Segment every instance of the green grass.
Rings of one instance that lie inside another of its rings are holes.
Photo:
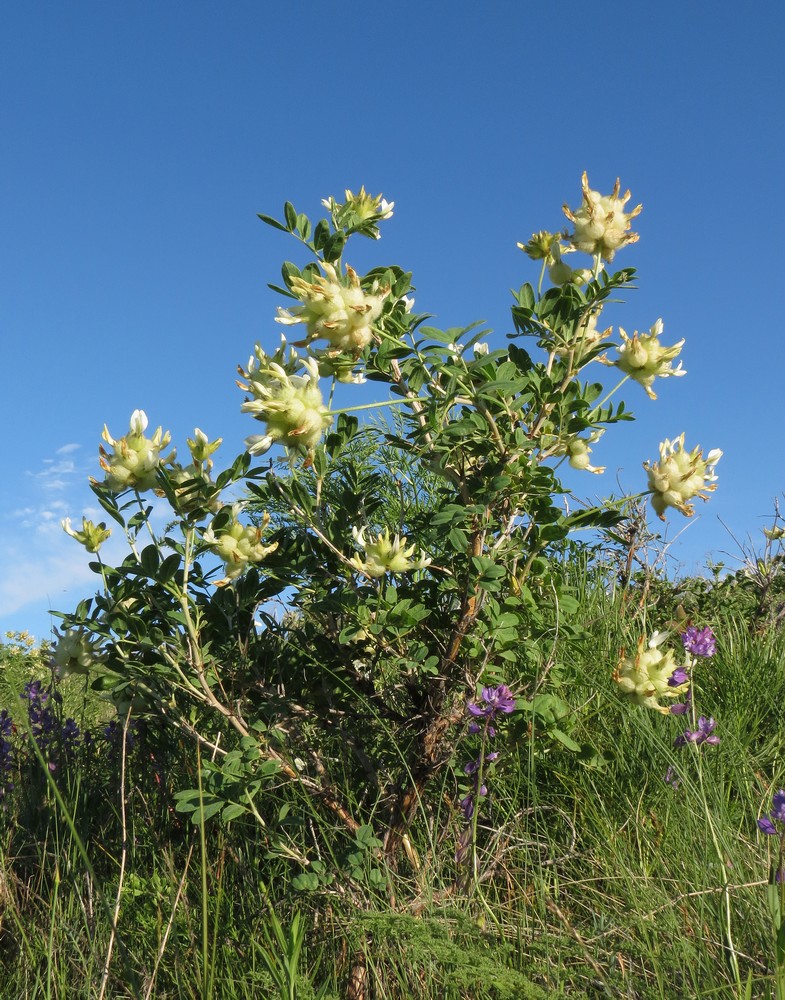
[[[462,826],[453,771],[439,773],[410,831],[411,848],[390,871],[371,853],[356,864],[382,867],[386,886],[347,871],[351,842],[291,789],[279,789],[276,808],[288,800],[290,857],[245,820],[194,829],[173,808],[173,791],[190,784],[197,769],[193,745],[149,742],[128,755],[126,781],[104,751],[50,775],[32,766],[4,800],[0,826],[0,999],[53,1000],[77,997],[228,998],[403,1000],[503,1000],[507,998],[740,998],[751,975],[751,998],[773,998],[772,944],[766,900],[770,845],[754,823],[785,779],[783,747],[785,691],[785,634],[753,635],[730,608],[719,626],[719,653],[701,666],[696,685],[699,711],[718,719],[719,747],[672,749],[684,721],[634,708],[620,699],[609,677],[620,649],[635,632],[628,605],[585,578],[575,579],[580,601],[573,634],[555,636],[554,684],[572,712],[558,723],[582,751],[571,751],[538,722],[502,750],[479,821],[479,883],[458,886],[453,856]],[[43,660],[23,648],[4,646],[0,674],[0,705],[18,716],[22,684],[45,671]],[[66,690],[66,711],[86,725],[97,725],[105,709],[78,680]],[[297,851],[315,859],[315,844],[325,845],[324,878],[314,892],[293,889]],[[663,780],[668,766],[676,767],[682,783],[675,789]],[[345,788],[347,801],[365,801],[362,788]],[[458,766],[470,752],[457,747]]]

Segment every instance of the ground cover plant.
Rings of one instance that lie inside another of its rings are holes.
[[[618,394],[630,388],[649,406],[659,379],[685,375],[659,321],[632,335],[605,322],[635,278],[632,267],[611,273],[607,266],[636,239],[628,194],[595,192],[583,175],[580,205],[565,209],[565,232],[540,231],[519,246],[540,274],[515,292],[508,345],[493,350],[481,325],[442,331],[415,309],[411,274],[393,264],[358,274],[345,259],[354,239],[377,239],[394,206],[363,191],[327,200],[316,224],[286,203],[282,219],[260,218],[295,239],[305,262],[283,264],[277,320],[295,342],[256,346],[240,373],[243,411],[262,426],[241,455],[216,471],[220,442],[196,428],[183,465],[162,426],[149,436],[147,414],[137,409],[121,438],[105,427],[94,493],[108,520],[63,526],[89,552],[101,588],[62,619],[51,650],[28,650],[22,638],[3,649],[8,676],[2,712],[2,954],[18,996],[273,997],[572,997],[785,996],[785,940],[779,895],[783,814],[779,757],[783,685],[780,615],[760,612],[751,630],[743,604],[717,615],[696,583],[693,622],[667,581],[640,580],[628,568],[617,576],[592,548],[592,537],[623,546],[643,494],[657,517],[686,515],[715,488],[720,450],[702,451],[678,432],[644,466],[640,495],[581,505],[559,475],[565,468],[600,476],[592,455],[606,429],[632,416]],[[105,563],[100,550],[112,530],[125,533],[129,554],[118,566]],[[778,565],[769,551],[766,596],[779,593]]]

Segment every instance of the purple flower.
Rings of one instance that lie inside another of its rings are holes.
[[[677,667],[674,671],[668,681],[668,687],[677,687],[689,681],[689,673],[684,667]]]
[[[472,716],[493,719],[499,714],[511,714],[515,709],[515,698],[507,685],[501,684],[495,687],[482,687],[482,701],[486,702],[483,706],[474,702],[468,703],[467,710]]]
[[[701,657],[710,657],[714,655],[716,651],[716,638],[711,628],[706,626],[704,629],[699,629],[694,626],[689,626],[682,634],[682,641],[685,649],[693,655]]]
[[[692,689],[690,688],[686,691],[685,702],[675,704],[670,707],[670,713],[676,715],[686,715],[691,711],[692,703]]]
[[[465,820],[468,822],[472,819],[474,812],[474,796],[470,793],[463,798],[459,804]]]
[[[711,745],[716,745],[720,743],[720,738],[712,733],[716,726],[716,721],[712,718],[707,718],[704,716],[700,716],[697,724],[698,728],[694,731],[686,730],[683,735],[677,737],[674,741],[674,747],[679,747],[683,746],[687,743],[693,743],[698,746],[704,743]]]
[[[785,790],[781,789],[773,795],[771,813],[758,819],[757,824],[760,830],[768,835],[779,835],[781,831],[777,829],[775,823],[781,823],[785,828]]]
[[[675,769],[671,766],[669,766],[664,777],[664,781],[669,784],[675,791],[679,786],[681,782]]]

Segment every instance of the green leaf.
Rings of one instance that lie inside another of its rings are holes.
[[[574,739],[570,736],[569,736],[560,729],[551,729],[548,730],[555,740],[558,740],[561,745],[574,753],[579,753],[581,748],[580,743],[576,743]]]
[[[238,803],[229,803],[223,810],[221,814],[222,821],[228,822],[247,812],[246,807]]]
[[[339,259],[343,251],[346,239],[343,233],[338,232],[333,234],[325,241],[323,249],[323,256],[325,261],[329,263],[333,263]]]
[[[150,544],[143,549],[140,556],[140,562],[143,569],[148,576],[153,577],[156,575],[160,563],[159,554],[157,548],[154,544]]]
[[[322,219],[317,224],[314,230],[313,240],[314,246],[316,250],[322,250],[330,236],[330,228],[329,224],[326,220]]]
[[[270,216],[261,213],[257,213],[257,217],[266,224],[276,229],[286,232],[288,231],[285,226]]]
[[[287,201],[284,205],[284,214],[287,226],[290,231],[295,231],[297,224],[297,213],[293,205]]]
[[[176,573],[180,567],[182,560],[179,553],[173,553],[164,559],[160,566],[157,574],[157,578],[160,582],[165,583],[169,581]]]
[[[296,890],[303,891],[316,891],[319,887],[319,879],[317,874],[309,872],[307,873],[302,873],[294,877],[291,882],[291,886]]]

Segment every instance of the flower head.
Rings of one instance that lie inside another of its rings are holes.
[[[339,228],[348,228],[375,239],[380,237],[377,223],[392,217],[395,202],[389,202],[380,194],[374,197],[367,193],[363,185],[357,194],[346,188],[344,203],[340,203],[332,196],[322,200],[322,205],[330,211],[335,225]]]
[[[203,540],[223,561],[225,565],[226,578],[219,583],[224,584],[239,577],[249,564],[261,562],[268,555],[277,549],[277,542],[266,546],[261,539],[269,523],[269,515],[265,513],[260,526],[242,524],[237,517],[243,504],[236,504],[231,507],[230,517],[228,521],[219,515],[217,527],[215,522],[204,532]]]
[[[494,719],[498,714],[509,714],[515,711],[516,705],[515,697],[509,687],[503,683],[494,687],[486,686],[482,688],[481,700],[484,704],[473,702],[467,703],[467,712],[476,718]]]
[[[291,290],[302,304],[290,310],[279,308],[277,322],[288,325],[303,323],[307,327],[306,343],[319,338],[329,341],[329,352],[349,354],[357,358],[373,339],[372,324],[380,317],[384,301],[390,291],[389,287],[375,286],[369,293],[365,292],[355,271],[347,265],[345,278],[340,278],[332,263],[322,263],[326,276],[316,275],[310,279],[297,276],[291,279]]]
[[[600,435],[601,431],[592,435],[589,439],[585,439],[578,437],[571,437],[566,444],[566,450],[569,457],[569,465],[573,468],[596,474],[600,474],[605,471],[605,467],[596,467],[591,464],[589,458],[591,451],[590,444],[594,442]]]
[[[266,434],[247,437],[245,444],[250,454],[263,454],[275,443],[280,443],[290,450],[312,452],[331,420],[318,385],[319,376],[318,363],[314,357],[301,360],[293,350],[286,361],[285,356],[285,338],[276,353],[270,357],[257,345],[254,357],[250,358],[247,370],[240,370],[247,382],[237,382],[239,387],[253,395],[242,404],[241,411],[253,414],[255,418],[266,424]],[[306,374],[292,374],[299,369],[304,369]]]
[[[632,219],[642,211],[642,204],[626,214],[624,207],[631,196],[629,190],[620,198],[620,182],[618,178],[611,194],[604,196],[590,188],[585,170],[582,177],[583,202],[574,212],[564,205],[563,210],[568,219],[574,223],[574,231],[570,238],[575,248],[586,253],[600,256],[607,261],[611,261],[617,250],[638,240],[639,235],[630,231]]]
[[[364,560],[357,552],[349,561],[359,571],[373,578],[381,578],[387,573],[401,573],[425,568],[433,561],[421,552],[419,558],[412,558],[417,550],[415,545],[406,547],[407,539],[396,534],[391,539],[389,529],[385,528],[374,540],[366,538],[365,528],[355,528],[351,530],[355,542],[365,553]]]
[[[200,465],[204,464],[208,472],[212,468],[213,464],[211,456],[220,446],[223,438],[219,438],[212,442],[210,442],[206,434],[196,427],[193,439],[187,439],[187,443],[194,463]]]
[[[760,830],[768,835],[776,835],[785,836],[785,790],[781,789],[774,794],[772,802],[772,809],[769,815],[765,815],[756,821]]]
[[[532,235],[531,239],[526,243],[517,243],[517,247],[525,253],[533,260],[545,260],[551,257],[552,246],[559,241],[559,233],[555,234],[548,231],[543,230]]]
[[[70,518],[64,519],[61,523],[63,530],[85,547],[86,551],[90,553],[97,553],[101,546],[111,535],[111,530],[107,528],[104,521],[97,525],[83,517],[81,531],[72,529]]]
[[[90,667],[102,662],[104,657],[98,648],[100,640],[95,638],[80,630],[69,629],[59,636],[52,652],[52,663],[58,676],[62,677],[71,674],[87,674]]]
[[[693,731],[687,730],[681,735],[674,740],[674,747],[680,747],[689,743],[693,743],[699,746],[705,743],[709,745],[718,745],[721,739],[713,732],[716,727],[716,722],[713,717],[699,716],[697,723],[697,729]]]
[[[623,346],[617,348],[619,357],[614,363],[620,370],[643,386],[648,396],[652,399],[658,398],[651,387],[657,377],[683,376],[687,373],[680,364],[674,369],[670,363],[679,353],[684,343],[684,339],[669,348],[660,345],[659,337],[663,328],[663,321],[659,318],[647,334],[639,334],[636,330],[630,338],[622,328],[618,330],[624,342]]]
[[[706,501],[706,494],[716,489],[716,478],[713,470],[723,453],[718,449],[712,450],[704,457],[699,446],[688,452],[684,447],[684,433],[672,442],[666,439],[659,445],[660,460],[655,463],[644,463],[652,496],[651,503],[655,512],[663,520],[665,508],[672,506],[687,516],[693,516],[694,508],[688,501],[696,497]]]
[[[155,488],[158,468],[173,461],[175,454],[174,449],[168,457],[162,457],[161,453],[171,439],[169,432],[163,433],[159,426],[151,439],[144,437],[148,421],[143,410],[135,410],[131,417],[129,433],[117,440],[113,439],[105,425],[102,437],[113,449],[111,456],[101,445],[99,449],[100,463],[106,474],[104,485],[112,492],[121,492],[128,489],[143,491]]]
[[[682,634],[682,642],[686,651],[695,656],[704,657],[712,657],[716,652],[716,637],[710,627],[699,629],[694,626],[688,626]]]
[[[688,688],[686,680],[676,686],[669,683],[678,669],[671,650],[663,650],[659,647],[667,637],[667,633],[655,632],[648,642],[641,636],[634,656],[623,655],[612,677],[622,692],[636,704],[645,706],[664,714],[671,710],[659,702],[663,698],[674,699],[685,693]]]

